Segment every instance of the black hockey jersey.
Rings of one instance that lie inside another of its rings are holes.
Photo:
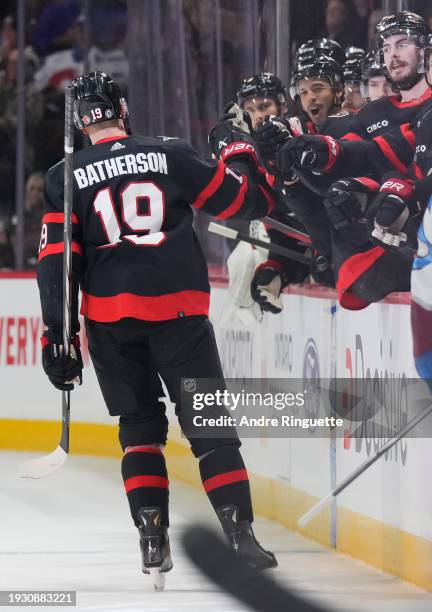
[[[312,122],[308,122],[308,129],[309,133],[327,135],[331,136],[336,139],[340,139],[342,138],[352,131],[355,114],[346,112],[342,112],[334,115],[329,115],[321,125],[317,129]]]
[[[385,134],[370,140],[349,141],[344,139],[340,141],[341,153],[331,171],[331,175],[338,178],[348,176],[371,176],[380,182],[382,176],[394,171],[409,176],[414,179],[421,179],[428,175],[432,167],[432,96],[422,104],[412,123],[400,125],[388,130]]]
[[[151,321],[166,320],[184,316],[208,314],[209,288],[207,265],[192,226],[193,213],[190,205],[221,219],[232,218],[260,218],[268,213],[273,204],[272,194],[256,161],[232,156],[229,166],[221,162],[204,162],[185,141],[165,137],[155,138],[126,135],[102,140],[95,145],[74,154],[73,244],[73,268],[75,281],[73,299],[76,306],[79,281],[82,294],[81,314],[90,319],[101,322],[112,322],[127,317]],[[38,265],[38,277],[44,322],[49,328],[62,329],[62,312],[63,194],[63,161],[48,171],[45,182],[46,213],[44,217]],[[72,323],[77,326],[77,313]],[[245,147],[253,148],[246,143],[239,143]]]
[[[414,158],[412,166],[412,173],[414,178],[419,179],[429,176],[432,170],[432,98],[427,105],[425,104],[418,116],[413,127],[415,133],[414,154]]]
[[[293,226],[293,221],[301,229],[306,230],[310,238],[308,242],[309,246],[313,243],[314,255],[321,256],[330,262],[331,258],[331,226],[320,196],[308,187],[315,187],[324,192],[330,183],[326,177],[318,177],[309,173],[304,173],[302,180],[308,179],[308,186],[299,181],[290,186],[279,185],[281,189],[276,200],[276,206],[273,213],[274,218]],[[353,114],[342,112],[338,114],[328,116],[320,126],[318,131],[311,120],[304,121],[304,114],[297,117],[305,133],[329,135],[335,138],[341,138],[350,130]],[[275,253],[270,248],[268,261],[261,265],[278,269],[287,283],[303,281],[310,270],[303,264],[287,260]],[[290,237],[273,229],[267,229],[272,244],[277,244],[302,252],[306,251],[306,246],[297,243],[295,236]],[[333,284],[333,275],[330,269],[321,273],[312,265],[312,273],[316,281],[326,284]]]
[[[432,89],[428,88],[420,98],[405,102],[400,101],[399,96],[384,97],[366,104],[354,117],[352,121],[352,130],[343,138],[353,140],[364,139],[368,140],[373,138],[379,141],[380,137],[391,129],[401,125],[414,122],[416,117],[419,112],[422,105],[432,97]]]

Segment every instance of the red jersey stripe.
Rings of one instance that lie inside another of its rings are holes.
[[[374,140],[380,148],[385,157],[390,161],[396,170],[405,174],[407,172],[407,168],[398,158],[396,154],[385,138],[382,136],[377,136]]]
[[[356,141],[363,141],[364,139],[359,135],[353,132],[349,132],[342,137],[341,140]]]
[[[159,488],[168,489],[169,483],[168,479],[164,477],[152,475],[139,475],[141,476],[136,476],[126,479],[124,483],[126,492],[127,493],[135,489],[145,487]]]
[[[261,191],[268,204],[267,216],[269,216],[272,212],[275,206],[275,202],[273,197],[271,193],[262,185],[258,185],[259,190]]]
[[[421,169],[416,162],[413,162],[412,166],[414,171],[415,177],[420,180],[424,178],[424,175]]]
[[[376,181],[367,177],[357,177],[356,180],[361,183],[367,187],[372,191],[378,191],[380,187],[380,184]]]
[[[146,445],[143,445],[139,446],[127,447],[125,450],[125,454],[127,454],[135,452],[143,452],[153,454],[157,454],[161,455],[163,454],[161,449],[156,447]]]
[[[42,221],[42,223],[59,223],[63,224],[64,222],[64,213],[47,213],[43,216]],[[78,216],[74,213],[72,213],[72,223],[79,224]]]
[[[237,213],[243,205],[245,198],[246,193],[248,189],[248,181],[246,177],[244,177],[243,183],[240,188],[238,193],[231,204],[214,218],[222,220],[231,217]]]
[[[408,142],[413,149],[415,148],[415,134],[412,129],[411,129],[409,124],[404,124],[400,126],[401,132],[404,137]]]
[[[388,97],[388,100],[397,108],[408,108],[418,106],[429,99],[432,95],[432,89],[428,87],[422,95],[421,97],[413,99],[407,102],[402,102],[397,95]]]
[[[244,481],[248,481],[248,475],[246,469],[240,469],[224,473],[211,477],[203,481],[203,485],[206,492],[207,493],[217,488],[228,485],[233,484],[237,482]]]
[[[38,258],[38,262],[42,260],[45,257],[49,255],[59,254],[64,252],[64,243],[63,242],[59,243],[55,243],[47,245],[39,254]],[[79,243],[72,241],[72,252],[81,255],[83,253],[81,245]]]
[[[107,137],[100,139],[95,142],[95,144],[99,144],[108,142],[122,139],[130,137],[129,136],[129,134],[128,134],[124,133],[126,134],[121,134],[114,136]]]
[[[174,293],[155,296],[142,296],[130,293],[121,293],[114,296],[98,297],[82,291],[81,314],[89,319],[101,322],[113,322],[125,318],[132,318],[150,321],[160,321],[178,318],[180,316],[204,315],[208,317],[210,297],[209,292],[196,290],[187,290]]]
[[[222,183],[224,178],[225,172],[225,166],[223,162],[219,162],[216,173],[211,180],[204,189],[200,192],[195,200],[192,205],[193,206],[198,209],[202,208],[206,201],[218,190]]]

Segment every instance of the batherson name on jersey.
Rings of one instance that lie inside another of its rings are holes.
[[[130,154],[104,159],[88,164],[84,167],[80,167],[74,170],[74,175],[79,189],[85,188],[97,183],[122,175],[137,174],[150,172],[157,173],[168,174],[166,154],[157,152],[153,152],[145,153],[141,152],[136,154]]]

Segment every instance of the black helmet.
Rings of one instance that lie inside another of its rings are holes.
[[[366,55],[363,60],[361,64],[361,76],[362,80],[367,80],[370,78],[377,76],[385,76],[384,70],[381,64],[378,60],[375,51],[371,50]]]
[[[108,75],[102,72],[97,71],[77,77],[72,83],[74,94],[74,121],[75,125],[78,129],[82,129],[88,126],[114,119],[122,119],[127,133],[130,133],[129,122],[129,115],[126,101],[122,96],[121,91],[117,83]]]
[[[253,97],[260,96],[274,99],[277,103],[281,104],[286,103],[287,99],[286,91],[280,79],[272,73],[262,72],[243,80],[240,89],[237,93],[237,101],[240,106],[248,99]]]
[[[343,70],[344,82],[355,83],[359,83],[360,85],[362,74],[361,68],[362,64],[361,59],[352,58],[346,61],[343,66]]]
[[[379,21],[376,27],[376,42],[378,53],[378,59],[382,66],[388,79],[397,89],[402,90],[411,89],[421,78],[421,76],[425,71],[424,49],[427,45],[430,31],[424,19],[415,13],[407,11],[403,11],[396,14],[385,16]],[[391,78],[384,61],[384,55],[383,48],[385,45],[385,40],[391,36],[400,34],[415,38],[421,51],[416,75],[403,84],[394,82]]]
[[[357,60],[362,60],[365,56],[365,50],[359,47],[351,46],[345,50],[346,58],[348,60],[356,59]]]
[[[346,55],[343,49],[339,43],[331,39],[325,38],[321,38],[316,41],[316,49],[321,56],[323,54],[335,60],[338,64],[342,65],[347,59]]]
[[[311,78],[320,79],[324,79],[328,81],[331,87],[342,90],[343,86],[343,73],[342,68],[334,59],[322,54],[317,54],[310,60],[298,65],[292,77],[290,85],[290,94],[293,99],[298,95],[298,85],[300,81]]]
[[[377,56],[375,51],[371,50],[366,55],[361,64],[361,85],[360,83],[361,94],[363,98],[369,98],[369,79],[376,77],[387,76],[380,62],[378,61]]]
[[[300,64],[310,60],[317,55],[325,55],[333,59],[341,65],[347,60],[346,56],[340,44],[332,39],[324,38],[320,38],[318,39],[310,39],[301,45],[297,50],[295,56],[295,69]]]
[[[297,50],[295,54],[294,61],[295,68],[298,64],[303,63],[307,60],[311,59],[315,54],[316,56],[318,40],[316,39],[310,39],[302,44]]]
[[[424,19],[419,15],[415,13],[407,11],[403,11],[396,14],[388,15],[383,17],[376,26],[376,38],[378,49],[382,48],[383,43],[388,37],[399,34],[406,34],[410,36],[414,36],[418,38],[419,44],[422,47],[426,45],[429,33],[429,29]]]
[[[424,69],[426,73],[428,72],[430,67],[431,67],[432,53],[432,34],[429,34],[426,45],[424,49]]]

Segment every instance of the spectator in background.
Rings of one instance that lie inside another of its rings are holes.
[[[6,61],[9,54],[12,50],[16,48],[17,44],[17,35],[13,19],[11,16],[8,16],[3,19],[0,32],[0,61],[2,62]]]
[[[35,86],[40,91],[49,90],[55,92],[60,92],[63,96],[65,84],[72,82],[78,74],[83,73],[83,61],[85,52],[84,31],[84,19],[83,15],[78,15],[73,24],[69,29],[70,37],[70,47],[51,53],[45,57],[41,67],[35,75]]]
[[[34,35],[33,44],[37,53],[42,57],[57,51],[70,48],[74,40],[74,26],[80,13],[80,8],[77,0],[52,0],[47,3],[42,12],[37,20]]]
[[[359,18],[367,21],[371,8],[371,4],[370,0],[353,0],[353,4],[356,12]]]
[[[129,73],[129,65],[126,52],[127,14],[127,6],[124,0],[93,0],[89,6],[89,38],[92,46],[88,49],[87,62],[89,71],[101,71],[110,75],[119,85],[125,93],[127,89]]]
[[[45,172],[61,158],[63,149],[64,127],[64,85],[69,83],[79,74],[83,73],[83,61],[85,53],[85,36],[84,19],[82,15],[78,15],[75,19],[74,24],[70,26],[69,31],[73,36],[70,40],[70,47],[51,53],[44,58],[42,66],[35,75],[35,87],[43,95],[44,103],[44,116],[37,127],[36,148],[37,165],[35,169]],[[46,133],[50,135],[49,139],[46,138]]]
[[[425,20],[428,26],[431,30],[432,32],[432,6],[429,5],[426,9],[424,9],[422,13]]]
[[[328,0],[325,13],[325,36],[336,41],[344,48],[351,46],[365,47],[366,35],[366,21],[361,19],[357,13],[351,0]]]
[[[39,172],[35,172],[28,177],[26,185],[25,200],[24,226],[25,230],[24,239],[24,262],[27,269],[36,267],[38,247],[40,239],[41,222],[44,210],[44,200],[43,196],[44,186],[44,179],[43,174]],[[12,218],[11,227],[11,241],[14,246],[17,221],[16,215]]]
[[[368,41],[368,49],[372,49],[374,45],[376,27],[378,23],[382,18],[385,14],[383,10],[379,9],[375,9],[370,13],[368,23],[368,35],[367,33]]]
[[[17,111],[18,107],[17,74],[18,50],[13,48],[3,65],[4,78],[0,86],[0,180],[1,190],[0,204],[3,208],[3,212],[10,214],[14,208],[15,196],[15,167],[16,145]],[[35,129],[41,119],[43,111],[43,100],[41,94],[36,91],[31,81],[37,64],[37,58],[29,47],[25,49],[26,70],[26,140],[25,163],[27,171],[33,168],[34,156],[34,141]]]

